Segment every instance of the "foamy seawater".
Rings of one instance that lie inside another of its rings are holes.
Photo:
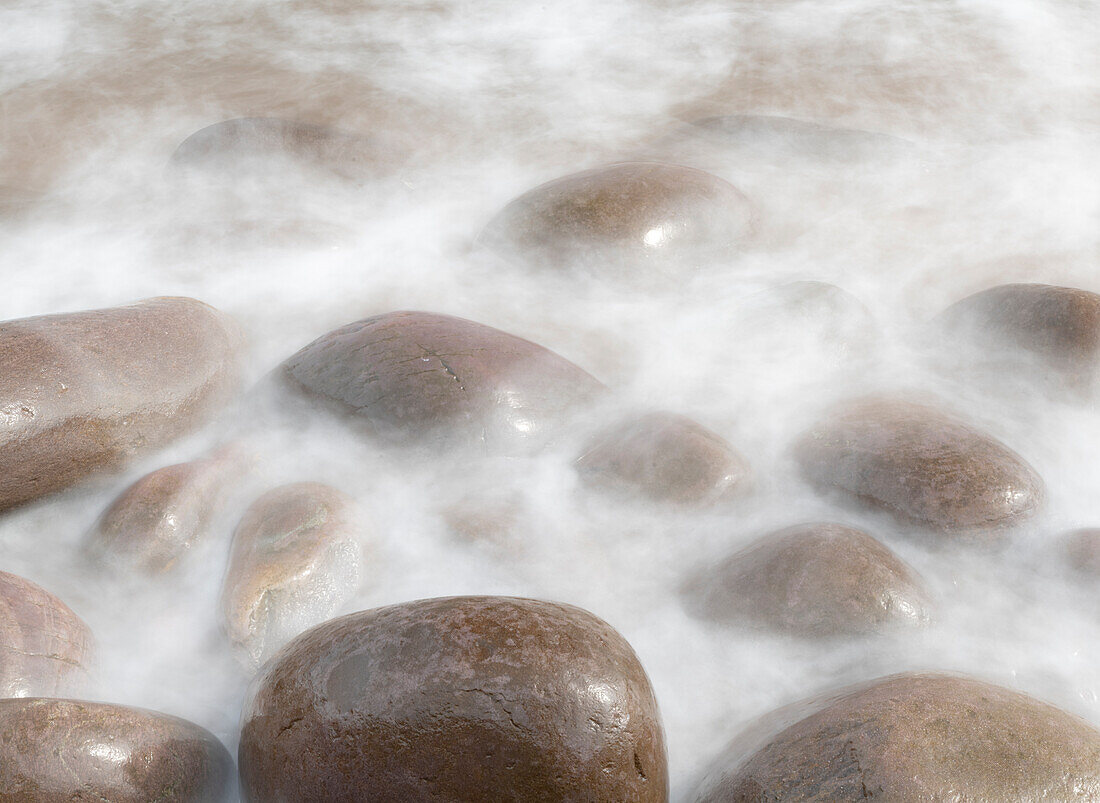
[[[729,507],[693,512],[585,492],[571,465],[586,433],[566,433],[535,457],[485,459],[402,453],[352,435],[341,421],[247,395],[210,426],[126,469],[0,516],[0,566],[56,593],[88,623],[97,640],[96,672],[85,697],[170,712],[209,728],[234,753],[248,672],[234,660],[218,627],[217,603],[232,531],[247,504],[274,485],[303,480],[326,482],[354,497],[363,512],[364,583],[346,612],[438,595],[509,594],[574,603],[605,619],[631,642],[652,680],[666,728],[674,800],[688,800],[698,775],[743,726],[762,713],[824,689],[911,669],[960,671],[1041,697],[1100,726],[1100,596],[1063,564],[1055,536],[1073,527],[1100,526],[1100,416],[1093,402],[1050,398],[1034,388],[1002,393],[944,370],[922,345],[923,326],[950,303],[990,285],[1027,280],[1100,291],[1100,47],[1100,15],[1086,2],[650,2],[523,4],[496,2],[36,3],[0,9],[0,249],[5,270],[0,319],[119,305],[150,296],[191,295],[233,316],[247,335],[247,385],[258,384],[288,356],[333,327],[401,308],[462,316],[527,338],[558,352],[613,388],[622,405],[684,412],[726,438],[752,464],[754,492]],[[821,496],[799,477],[789,446],[833,402],[861,393],[904,389],[932,395],[1022,455],[1046,481],[1046,506],[992,551],[942,544],[913,526]],[[736,185],[756,205],[758,237],[743,255],[673,282],[611,281],[535,271],[477,247],[477,233],[510,199],[545,181],[605,163],[654,158],[705,169]],[[687,575],[771,530],[813,520],[836,520],[871,532],[923,575],[938,609],[932,626],[914,634],[817,641],[702,622],[685,612],[678,589]],[[238,440],[254,455],[205,546],[171,579],[118,579],[87,566],[78,548],[104,507],[138,476]],[[389,167],[364,182],[343,182],[290,160],[248,175],[183,178],[167,166],[176,146],[204,125],[251,115],[290,118],[378,137]],[[724,114],[779,115],[888,137],[838,152],[760,131],[728,136],[689,128],[692,121]],[[489,490],[519,499],[515,535],[502,543],[465,542],[447,529],[446,507]],[[791,311],[776,294],[790,281],[831,282],[863,304]]]

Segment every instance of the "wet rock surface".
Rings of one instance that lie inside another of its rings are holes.
[[[114,803],[147,803],[154,801],[185,803],[219,803],[231,800],[233,762],[225,748],[211,733],[185,720],[157,712],[110,704],[54,699],[32,698],[0,701],[0,800],[25,803],[53,803],[57,801],[110,801]]]
[[[0,698],[63,695],[77,690],[86,679],[93,649],[93,636],[86,624],[62,601],[39,586],[21,577],[0,571]]]
[[[0,323],[0,418],[5,425],[0,436],[0,511],[66,487],[95,470],[120,466],[129,458],[188,432],[226,401],[238,382],[240,337],[234,324],[212,307],[188,298],[155,298],[127,306],[22,319]]]
[[[666,757],[658,711],[648,678],[627,642],[607,624],[580,608],[535,600],[495,597],[459,597],[424,600],[357,613],[328,622],[299,637],[272,662],[245,710],[239,758],[245,800],[306,799],[324,801],[363,798],[384,800],[611,801],[668,801]]]
[[[504,256],[560,272],[575,268],[603,277],[643,280],[664,274],[688,276],[702,264],[731,259],[747,245],[754,231],[754,212],[751,203],[736,187],[709,173],[692,168],[656,162],[630,162],[606,166],[556,179],[533,189],[510,202],[482,231],[479,241]]]
[[[1100,795],[1100,733],[1082,720],[1024,694],[968,678],[934,674],[902,674],[852,688],[794,708],[818,709],[790,726],[773,731],[745,756],[737,752],[749,745],[739,739],[715,765],[695,800],[699,803],[727,803],[766,800],[782,801],[913,800],[1021,801],[1030,800],[1088,800]]]
[[[863,531],[831,522],[796,525],[767,535],[696,576],[685,587],[689,608],[697,615],[720,622],[749,622],[805,636],[826,636],[869,633],[904,626],[927,625],[933,607],[920,576],[887,547]]]
[[[1021,457],[996,440],[941,409],[896,397],[876,396],[853,400],[837,407],[796,442],[795,455],[804,476],[820,489],[841,491],[852,498],[937,531],[982,534],[990,534],[1025,519],[1040,507],[1045,493],[1041,478]]]
[[[221,601],[225,629],[233,645],[252,666],[259,664],[295,635],[333,615],[358,587],[360,577],[361,548],[357,539],[358,525],[353,500],[335,489],[318,483],[298,483],[274,489],[258,499],[249,507],[235,531]]]
[[[603,386],[579,367],[539,345],[488,326],[455,317],[423,312],[394,312],[361,320],[326,334],[288,359],[280,369],[291,385],[328,400],[366,422],[373,433],[386,440],[401,442],[434,442],[483,447],[493,451],[523,450],[540,444],[571,409],[596,395]]]
[[[667,412],[653,412],[633,417],[598,434],[574,464],[582,480],[589,486],[620,493],[637,495],[656,501],[687,505],[700,505],[733,498],[746,492],[751,472],[746,460],[719,436],[688,417]]]
[[[211,457],[165,467],[145,475],[130,486],[106,509],[87,536],[84,551],[103,564],[136,569],[149,575],[164,572],[173,568],[208,536],[212,520],[233,484],[233,476],[241,467],[241,457],[228,452],[222,452]]]

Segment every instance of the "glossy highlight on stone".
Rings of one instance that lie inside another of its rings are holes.
[[[606,623],[578,607],[536,600],[505,597],[454,597],[415,601],[353,614],[320,625],[291,642],[267,667],[244,710],[239,758],[244,800],[491,800],[503,803],[580,800],[596,803],[665,803],[669,795],[665,748],[657,706],[646,674],[626,641]]]

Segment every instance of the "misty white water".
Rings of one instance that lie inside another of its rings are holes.
[[[446,457],[416,462],[380,449],[323,416],[233,416],[126,470],[0,517],[0,566],[56,593],[89,624],[97,640],[96,673],[85,697],[167,711],[209,728],[234,752],[247,674],[234,660],[217,625],[216,604],[232,529],[246,504],[270,487],[299,480],[325,481],[356,497],[364,513],[365,583],[348,611],[430,596],[509,593],[579,604],[608,621],[631,642],[652,679],[665,721],[674,801],[687,799],[698,773],[749,719],[822,689],[907,669],[954,669],[1031,693],[1100,724],[1100,593],[1072,576],[1060,560],[1056,535],[1071,527],[1100,525],[1100,416],[1094,405],[1053,401],[1035,392],[1002,396],[942,375],[917,347],[919,327],[951,302],[994,283],[1036,281],[1100,291],[1100,8],[1088,2],[634,2],[527,4],[498,2],[67,3],[50,1],[0,4],[0,187],[18,208],[0,218],[0,319],[109,306],[155,295],[192,295],[233,315],[246,331],[250,383],[324,331],[395,309],[422,309],[466,317],[534,340],[584,367],[633,404],[687,413],[728,439],[753,464],[755,493],[730,509],[693,514],[582,494],[570,464],[580,444],[567,436],[537,458],[469,464]],[[1046,508],[992,552],[944,547],[885,516],[837,506],[799,480],[787,448],[828,403],[859,392],[899,388],[930,392],[1020,453],[1047,482]],[[492,258],[473,246],[478,230],[512,197],[544,181],[606,162],[656,157],[707,168],[738,186],[758,206],[760,238],[745,256],[680,284],[632,287],[550,277]],[[687,573],[772,529],[819,518],[861,526],[921,572],[939,605],[935,624],[920,634],[820,642],[705,624],[686,615],[676,589]],[[203,550],[180,574],[150,582],[106,577],[85,566],[77,548],[104,507],[138,475],[242,436],[257,458]],[[278,116],[393,137],[404,148],[403,167],[362,187],[335,182],[287,162],[267,179],[184,189],[165,166],[178,143],[207,124],[243,116]],[[842,160],[761,137],[727,144],[680,134],[685,121],[722,113],[781,115],[902,137],[901,151]],[[521,501],[516,538],[498,546],[465,542],[449,533],[442,510],[485,488],[517,491]],[[874,317],[873,328],[840,313],[794,314],[768,300],[775,288],[795,279],[832,282],[858,297]]]

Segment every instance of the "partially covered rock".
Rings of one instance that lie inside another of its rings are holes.
[[[852,164],[862,162],[872,162],[905,154],[912,150],[912,144],[903,139],[889,135],[856,129],[836,127],[790,117],[754,114],[735,114],[707,117],[694,121],[692,125],[697,134],[706,137],[715,143],[756,153],[778,160],[796,158],[832,163]]]
[[[245,800],[487,800],[516,803],[574,800],[631,803],[668,801],[666,754],[657,706],[647,676],[627,641],[603,621],[577,607],[528,599],[493,597],[459,597],[416,601],[357,613],[328,622],[300,636],[269,664],[245,710],[238,758]]]
[[[241,456],[228,449],[206,458],[164,467],[142,477],[129,487],[105,510],[88,535],[85,548],[95,558],[105,563],[133,569],[149,574],[165,572],[172,568],[207,537],[211,522],[232,485],[233,476],[240,470]]]
[[[1094,393],[1100,383],[1100,295],[1080,289],[1039,284],[1010,284],[994,287],[964,298],[944,311],[935,322],[949,343],[952,361],[965,360],[974,368],[997,371],[1009,379],[1025,377],[1028,381],[1050,390],[1084,394]],[[959,352],[960,339],[971,346],[977,353]]]
[[[519,337],[468,320],[426,312],[394,312],[361,320],[326,334],[288,359],[280,369],[291,385],[332,402],[366,422],[374,434],[390,441],[473,445],[504,452],[538,446],[571,409],[594,396],[603,386],[585,371],[551,351]]]
[[[600,276],[638,279],[665,274],[686,276],[703,264],[726,261],[744,248],[754,232],[753,206],[737,188],[714,175],[692,168],[655,162],[631,162],[607,166],[563,177],[535,188],[510,202],[486,227],[480,236],[481,242],[505,256],[555,270],[577,268]]]
[[[1039,508],[1045,494],[1042,480],[1021,457],[991,437],[939,409],[898,398],[868,397],[841,405],[799,439],[794,452],[805,477],[818,488],[839,490],[858,500],[938,531],[988,533],[1020,522]]]
[[[1082,528],[1066,533],[1061,539],[1061,545],[1066,559],[1070,566],[1085,575],[1092,577],[1100,577],[1100,528]]]
[[[752,746],[739,738],[716,763],[695,799],[699,803],[739,803],[751,801],[842,801],[872,799],[907,801],[986,801],[1091,800],[1100,796],[1100,732],[1074,716],[1018,692],[968,678],[934,674],[902,674],[851,688],[795,708],[815,712],[788,727],[784,722],[772,730],[760,725],[760,739]]]
[[[574,464],[581,477],[590,486],[638,495],[656,501],[692,505],[712,503],[744,493],[749,482],[750,470],[746,461],[721,437],[689,418],[668,412],[655,412],[634,417],[597,435]]]
[[[232,643],[253,666],[259,664],[290,639],[307,628],[332,616],[359,586],[361,553],[353,500],[337,490],[319,483],[298,483],[274,489],[256,500],[247,510],[235,532],[221,598],[225,629]]]
[[[86,624],[63,602],[37,585],[16,575],[0,571],[0,697],[59,696],[78,690],[87,677],[93,642],[92,634]]]
[[[927,624],[932,606],[920,577],[893,552],[865,532],[839,524],[817,523],[794,526],[768,535],[697,576],[685,587],[691,609],[700,616],[723,622],[750,622],[805,636],[826,636],[868,633],[894,627]]]
[[[189,431],[225,402],[238,383],[241,336],[230,320],[213,308],[189,298],[157,298],[122,307],[22,319],[0,323],[0,454],[0,509],[8,508],[71,485],[96,469],[116,467],[135,455],[161,445]]]
[[[111,704],[54,699],[31,698],[18,700],[0,700],[0,799],[27,803],[52,803],[56,801],[109,801],[113,803],[148,803],[156,800],[175,803],[218,803],[229,800],[233,789],[232,760],[224,746],[212,734],[197,725],[166,714]]]

